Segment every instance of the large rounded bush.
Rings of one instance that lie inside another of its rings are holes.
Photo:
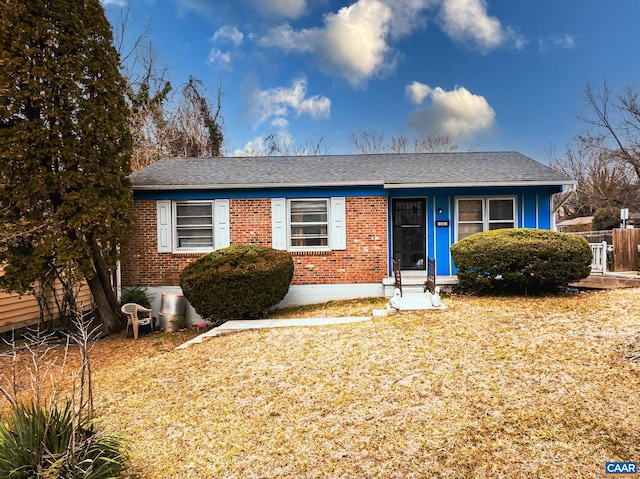
[[[589,275],[592,258],[591,248],[585,239],[579,236],[543,230],[527,229],[500,229],[472,235],[451,246],[451,252],[458,276],[458,289],[465,292],[488,293],[524,293],[534,294],[554,291],[570,282],[582,279]]]
[[[293,276],[294,267],[292,258],[288,253],[261,246],[245,245],[235,245],[212,252],[200,258],[183,269],[180,278],[180,285],[187,300],[202,317],[215,322],[230,319],[253,319],[263,317],[267,310],[279,303],[287,293]]]

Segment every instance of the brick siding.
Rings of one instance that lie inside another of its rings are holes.
[[[383,197],[347,197],[346,204],[347,250],[338,251],[292,252],[295,268],[293,284],[322,284],[377,283],[387,276],[387,199]],[[202,253],[157,253],[156,201],[134,201],[133,208],[137,218],[130,244],[123,248],[122,263],[122,282],[124,286],[175,286],[179,284],[179,275],[184,267],[202,255]],[[271,199],[230,199],[230,244],[251,244],[271,246]]]

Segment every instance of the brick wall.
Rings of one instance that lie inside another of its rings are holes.
[[[333,284],[356,283],[379,283],[387,274],[387,199],[383,197],[347,197],[346,203],[347,249],[342,251],[292,253],[295,267],[293,284]],[[201,253],[158,253],[156,242],[156,201],[134,201],[133,208],[137,217],[130,245],[123,248],[122,267],[122,281],[124,286],[177,286],[180,272],[185,266],[201,256]],[[271,199],[231,199],[230,204],[230,244],[253,244],[271,246]]]
[[[230,201],[230,236],[231,244],[251,244],[271,247],[272,228],[271,223],[271,199],[234,199]]]

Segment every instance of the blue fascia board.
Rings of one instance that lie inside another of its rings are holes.
[[[517,195],[535,193],[535,192],[549,194],[560,193],[563,189],[559,186],[517,186],[509,187],[502,186],[498,187],[471,187],[449,188],[400,189],[391,190],[390,198],[394,198],[428,196],[442,197],[451,196],[482,196]]]
[[[350,187],[346,188],[334,187],[314,187],[302,188],[257,189],[202,190],[140,190],[134,191],[134,200],[174,200],[178,201],[193,200],[272,198],[302,198],[340,196],[348,197],[367,196],[388,196],[389,192],[381,187]]]
[[[553,186],[476,187],[450,188],[395,189],[385,189],[381,187],[364,186],[362,187],[353,186],[349,187],[307,187],[248,189],[208,190],[134,190],[133,200],[169,200],[255,198],[294,198],[340,196],[352,197],[357,196],[380,196],[393,198],[435,196],[433,197],[464,196],[517,195],[535,192],[550,194],[561,192],[561,187]]]

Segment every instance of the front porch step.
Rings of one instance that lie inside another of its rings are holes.
[[[402,275],[403,294],[424,293],[424,285],[427,279],[426,274],[404,273]],[[453,285],[457,284],[457,276],[436,276],[436,285],[441,287],[442,291],[450,291]],[[395,289],[395,280],[393,276],[383,278],[382,283],[383,284],[385,297],[392,297]]]

